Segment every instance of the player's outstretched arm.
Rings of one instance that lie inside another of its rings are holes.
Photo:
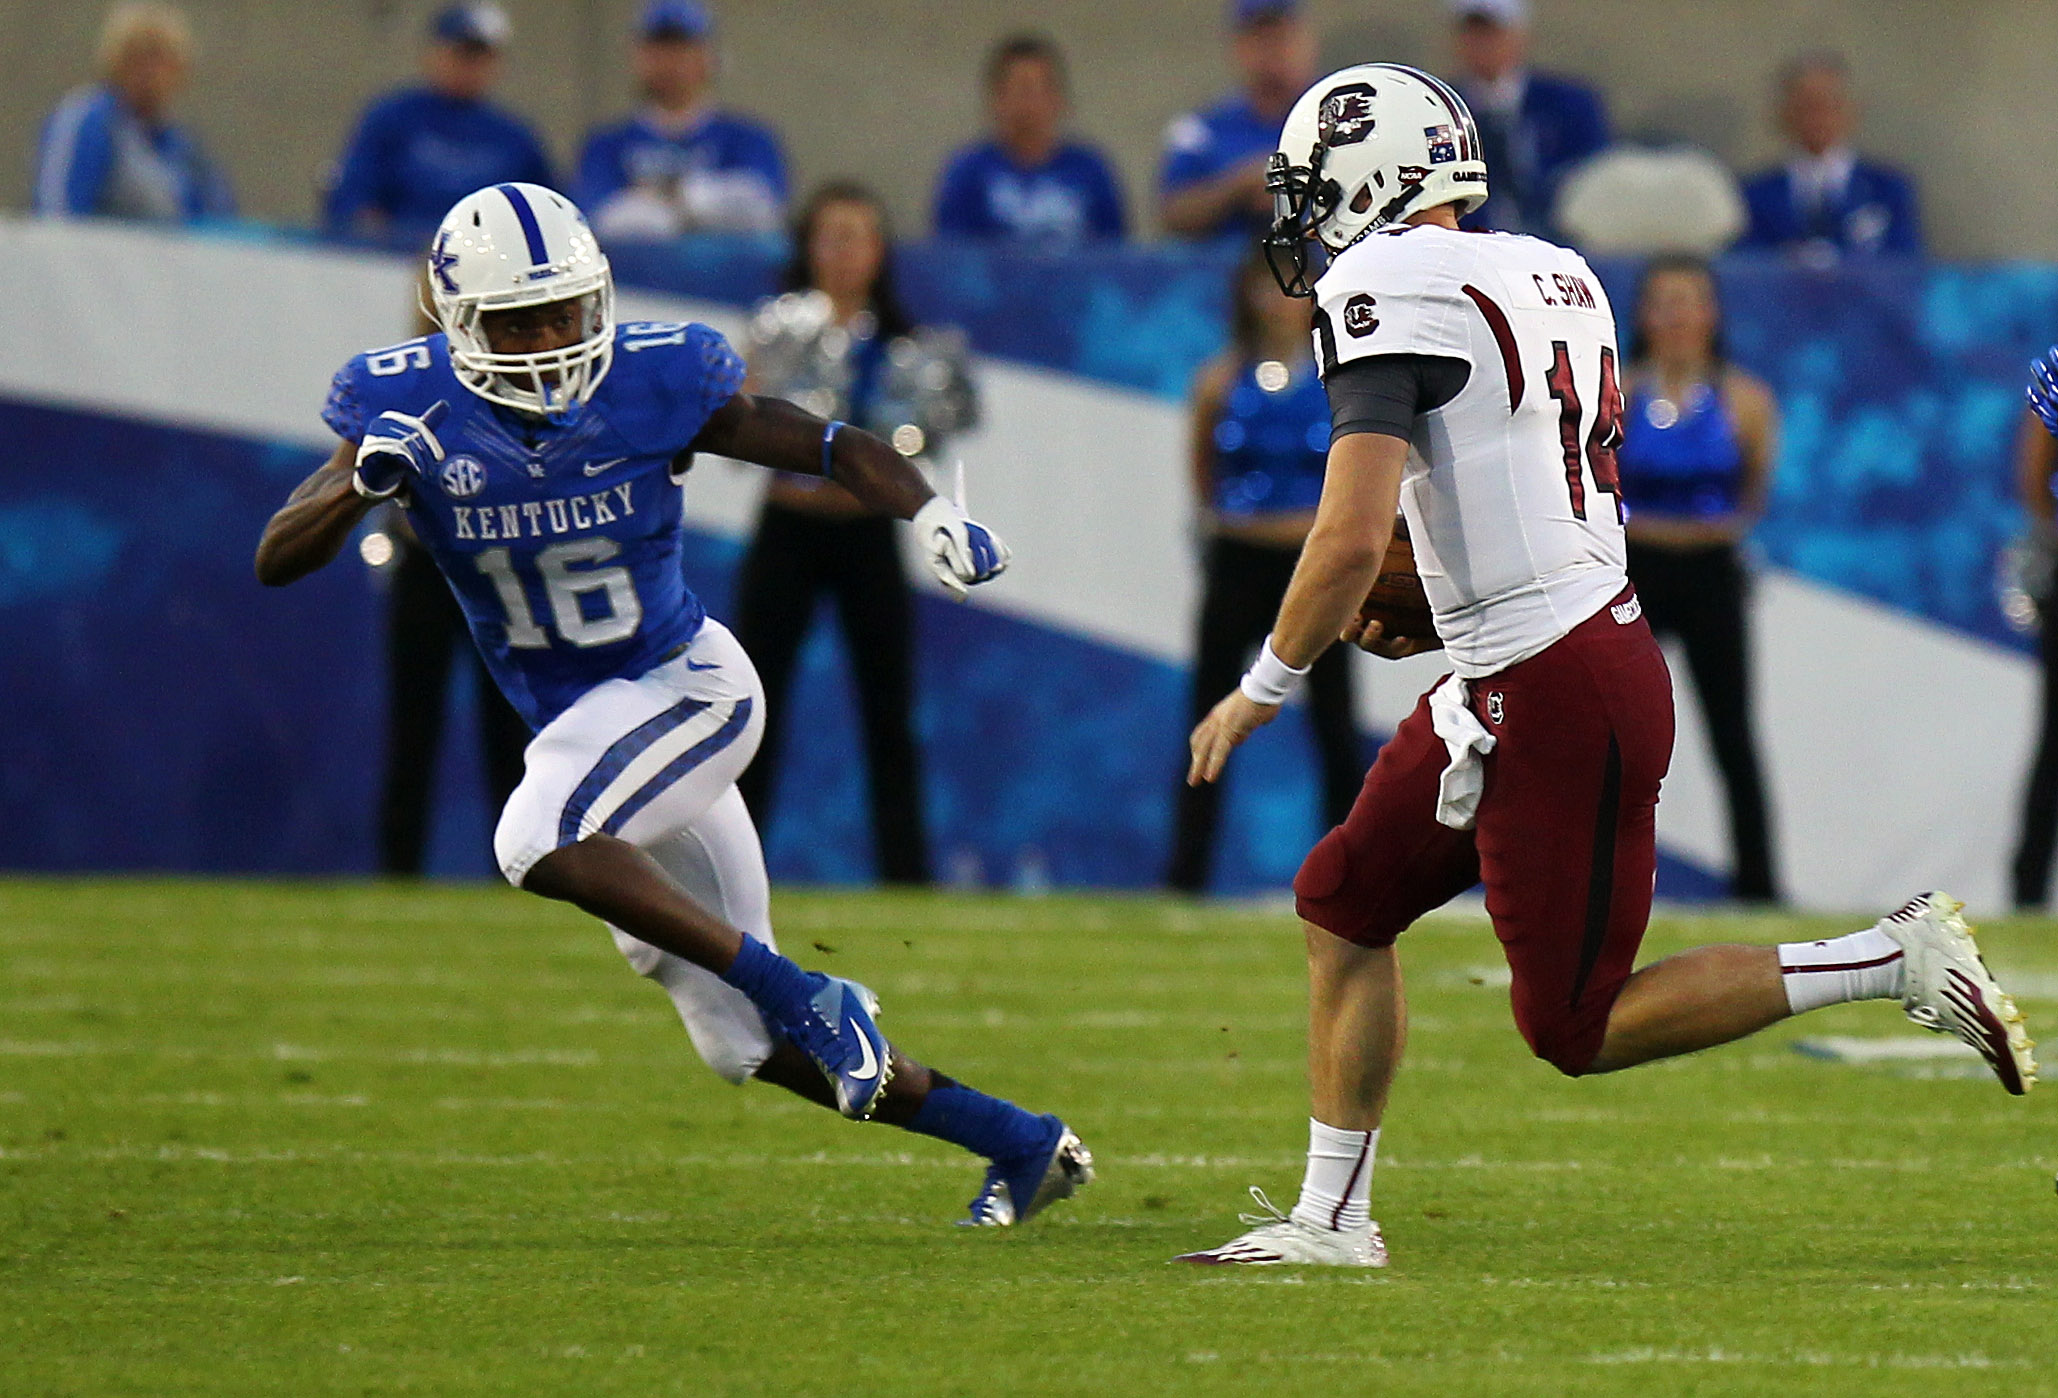
[[[255,565],[258,580],[266,586],[284,586],[320,569],[333,560],[356,525],[377,502],[360,494],[352,483],[358,447],[343,441],[325,464],[298,486],[285,504],[269,521],[257,547]]]
[[[959,503],[938,497],[911,463],[880,437],[845,423],[827,421],[785,400],[740,391],[714,412],[691,447],[784,471],[822,475],[837,482],[873,511],[912,521],[920,546],[938,580],[962,600],[968,587],[991,579],[1006,569],[1011,552],[991,530],[966,518]]]
[[[871,433],[842,423],[830,437],[829,422],[786,400],[758,394],[737,393],[708,419],[692,448],[788,472],[829,476],[874,511],[910,520],[935,494],[917,469],[888,443]]]

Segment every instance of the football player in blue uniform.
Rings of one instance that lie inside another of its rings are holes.
[[[958,595],[1004,570],[1009,553],[996,536],[935,494],[897,451],[873,435],[743,390],[744,362],[718,333],[700,324],[614,322],[611,270],[577,207],[537,185],[501,184],[467,195],[445,217],[427,260],[434,314],[442,332],[355,356],[337,375],[323,417],[343,441],[269,523],[256,553],[260,581],[281,586],[327,565],[374,503],[397,498],[450,583],[497,684],[537,732],[496,832],[496,856],[510,883],[602,917],[631,965],[670,994],[701,1057],[732,1083],[758,1077],[860,1120],[874,1118],[961,1145],[990,1161],[968,1223],[1002,1225],[1024,1220],[1092,1178],[1090,1155],[1063,1122],[982,1094],[897,1053],[875,1025],[876,997],[855,982],[804,970],[776,951],[761,846],[736,784],[763,732],[763,694],[749,657],[683,584],[681,481],[697,451],[830,477],[879,511],[910,520],[933,571]]]

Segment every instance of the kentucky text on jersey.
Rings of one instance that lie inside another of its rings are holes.
[[[505,540],[590,531],[635,514],[632,486],[625,484],[592,495],[482,507],[453,506],[455,537],[462,540]],[[610,505],[612,495],[619,510]]]
[[[597,684],[643,674],[695,637],[706,615],[682,574],[683,473],[689,447],[712,414],[740,390],[744,363],[718,333],[702,325],[634,323],[618,327],[612,368],[582,411],[560,426],[494,406],[463,388],[451,370],[445,338],[439,334],[356,356],[337,374],[323,418],[345,440],[361,440],[368,423],[384,410],[419,416],[441,400],[450,410],[436,430],[446,456],[429,474],[408,481],[407,501],[416,531],[445,574],[495,681],[526,720],[538,729]]]

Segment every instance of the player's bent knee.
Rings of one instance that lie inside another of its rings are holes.
[[[1293,882],[1297,913],[1304,922],[1358,946],[1377,949],[1393,945],[1405,925],[1391,925],[1391,919],[1380,916],[1364,880],[1354,863],[1342,826],[1332,830],[1310,850]]]
[[[1527,1019],[1519,1019],[1519,1026],[1534,1055],[1568,1077],[1582,1077],[1592,1073],[1605,1036],[1606,1020],[1604,1015],[1596,1026],[1589,1017],[1567,1015],[1538,1023]]]
[[[504,878],[516,888],[521,888],[536,863],[553,850],[554,846],[548,839],[539,838],[537,823],[526,810],[530,803],[523,800],[523,792],[519,787],[503,811],[495,829],[494,846],[496,862]]]

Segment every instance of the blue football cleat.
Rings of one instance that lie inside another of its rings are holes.
[[[819,984],[809,1003],[809,1012],[796,1024],[781,1026],[803,1051],[807,1053],[833,1085],[839,1112],[853,1120],[868,1120],[892,1075],[891,1048],[874,1021],[879,1000],[869,989],[853,981],[820,973],[809,973]]]
[[[1050,1136],[1033,1151],[1009,1160],[993,1162],[962,1226],[1004,1227],[1027,1221],[1052,1203],[1070,1197],[1094,1179],[1092,1156],[1077,1136],[1053,1114],[1041,1118],[1050,1127]]]

